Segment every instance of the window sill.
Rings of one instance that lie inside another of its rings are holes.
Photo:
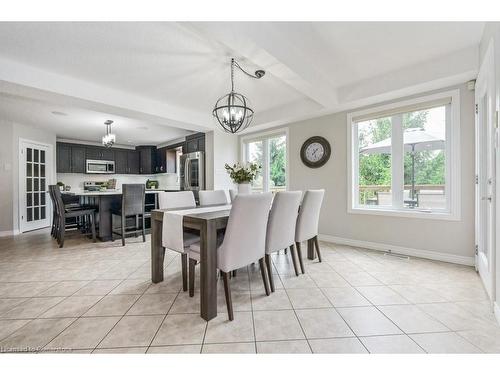
[[[456,221],[460,221],[461,219],[459,214],[447,212],[434,212],[418,211],[406,209],[377,208],[376,208],[355,207],[357,208],[348,208],[348,214],[359,214],[381,216],[386,216],[399,217],[419,219],[438,220]]]

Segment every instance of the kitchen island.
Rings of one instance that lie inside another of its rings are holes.
[[[96,209],[97,237],[102,241],[109,241],[112,239],[111,216],[111,209],[121,206],[121,197],[122,193],[120,189],[109,189],[101,191],[90,191],[84,190],[64,192],[61,193],[67,196],[75,196],[79,197],[80,204],[94,206]],[[157,193],[165,191],[177,191],[179,190],[146,189],[145,207],[146,217],[146,228],[148,232],[151,227],[150,217],[149,212],[154,209],[158,208],[158,198]],[[133,218],[130,218],[130,225],[133,225]]]

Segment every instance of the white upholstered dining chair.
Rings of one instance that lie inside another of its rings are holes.
[[[272,265],[271,254],[278,251],[289,248],[293,263],[295,273],[298,277],[299,272],[295,254],[295,230],[300,203],[302,196],[302,191],[287,191],[283,192],[277,192],[274,196],[267,226],[266,243],[266,253],[265,257],[271,290],[273,292],[275,291],[272,270]]]
[[[233,310],[231,298],[229,273],[233,271],[259,261],[260,268],[266,294],[270,295],[265,264],[265,249],[267,225],[272,198],[272,193],[263,193],[265,194],[238,195],[232,204],[224,237],[218,249],[217,256],[217,267],[221,272],[223,280],[229,320],[233,320]],[[190,295],[194,295],[194,267],[200,260],[200,244],[198,243],[190,246]]]
[[[228,202],[226,194],[224,190],[201,190],[203,191],[199,191],[199,198],[200,206],[219,205],[224,205],[228,204]]]
[[[295,233],[295,240],[302,273],[305,273],[302,256],[301,247],[301,242],[313,239],[319,262],[322,262],[320,249],[317,236],[318,234],[318,229],[320,212],[325,191],[323,188],[319,190],[307,190],[300,206]]]
[[[184,209],[195,208],[196,204],[193,192],[191,191],[181,191],[177,192],[158,192],[158,203],[159,209],[167,209],[171,210],[178,209]],[[189,246],[199,241],[199,235],[188,232],[183,232],[183,238],[184,250],[181,254],[182,270],[183,290],[188,291],[188,260]],[[170,250],[176,250],[175,248]]]
[[[237,190],[231,189],[230,188],[229,193],[231,202],[233,202],[236,197],[238,193]]]

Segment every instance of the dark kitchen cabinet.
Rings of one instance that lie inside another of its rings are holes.
[[[156,162],[155,173],[163,173],[167,172],[167,147],[163,147],[156,150]]]
[[[74,173],[85,173],[86,171],[86,150],[84,146],[76,145],[71,145],[71,172]]]
[[[56,153],[57,153],[56,157],[57,163],[56,167],[57,173],[71,173],[71,145],[66,143],[62,143],[58,142],[56,146]]]
[[[131,174],[139,174],[140,172],[140,155],[139,151],[133,150],[129,150],[127,153],[127,165],[128,173]]]
[[[125,174],[129,173],[128,170],[128,152],[131,150],[121,149],[115,149],[114,152],[115,169],[115,173],[120,174]]]
[[[203,133],[197,133],[186,137],[186,140],[185,151],[182,152],[188,153],[201,151],[205,151],[205,134]]]
[[[114,157],[113,153],[113,149],[109,148],[94,146],[87,146],[86,149],[86,157],[87,159],[96,160],[106,160],[111,161]]]
[[[155,173],[156,165],[156,146],[139,146],[135,148],[140,154],[140,174],[151,174]]]

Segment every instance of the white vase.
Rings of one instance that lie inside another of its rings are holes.
[[[240,183],[242,184],[238,184],[238,194],[251,194],[251,184],[249,183]]]

